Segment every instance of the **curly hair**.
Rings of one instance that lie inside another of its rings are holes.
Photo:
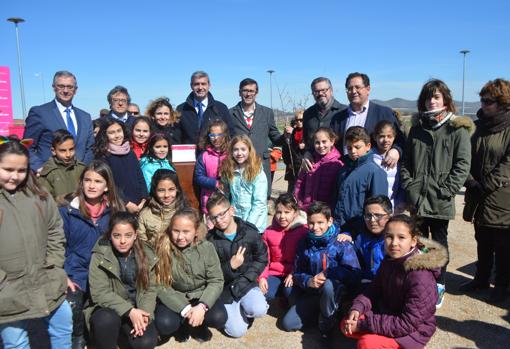
[[[252,182],[260,172],[262,168],[262,162],[261,158],[257,155],[255,149],[251,140],[247,135],[236,135],[231,141],[228,149],[228,153],[220,168],[220,175],[221,179],[230,182],[233,180],[234,175],[234,171],[237,165],[236,161],[233,157],[233,149],[236,144],[241,143],[245,144],[248,148],[249,153],[246,161],[246,165],[244,166],[243,177],[247,182]]]
[[[497,78],[486,83],[483,87],[479,93],[479,96],[482,97],[488,95],[498,103],[498,105],[506,109],[510,109],[510,81],[501,78]]]
[[[209,136],[208,135],[213,127],[220,127],[221,131],[224,135],[223,138],[224,142],[220,149],[222,152],[226,151],[230,141],[230,137],[228,125],[224,121],[220,119],[216,119],[211,121],[208,126],[207,131],[201,138],[198,145],[200,149],[204,149],[208,146],[213,147]]]
[[[169,121],[170,125],[177,123],[179,119],[179,113],[173,109],[173,108],[168,97],[160,97],[152,101],[151,100],[147,108],[145,114],[146,116],[150,117],[153,122],[156,123],[155,116],[157,109],[164,107],[168,107],[170,111],[170,117]]]

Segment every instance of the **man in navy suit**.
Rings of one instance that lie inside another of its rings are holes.
[[[59,71],[55,73],[52,86],[55,92],[55,99],[48,103],[38,106],[32,107],[25,122],[24,138],[30,138],[34,141],[29,149],[30,159],[30,166],[33,171],[39,171],[47,160],[51,157],[51,146],[53,139],[53,132],[59,129],[66,129],[75,137],[76,153],[76,158],[86,164],[93,159],[92,147],[94,142],[92,123],[90,114],[72,105],[72,101],[78,89],[76,77],[71,73],[67,71]]]

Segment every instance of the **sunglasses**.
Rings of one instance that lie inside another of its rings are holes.
[[[497,102],[495,99],[487,98],[480,98],[480,102],[483,104],[487,105],[491,105]]]
[[[303,119],[301,118],[299,119],[295,119],[296,122],[303,122]]]

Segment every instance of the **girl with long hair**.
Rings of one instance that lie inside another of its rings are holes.
[[[145,152],[140,161],[140,166],[147,186],[147,190],[149,191],[152,177],[158,169],[167,169],[176,172],[170,161],[171,156],[170,147],[170,142],[166,134],[160,132],[156,132],[150,138]]]

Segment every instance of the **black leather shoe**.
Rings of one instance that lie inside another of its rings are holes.
[[[507,296],[506,287],[496,286],[492,291],[490,296],[489,298],[489,302],[492,303],[500,303],[506,300]]]
[[[198,327],[193,329],[192,337],[196,340],[201,343],[210,341],[212,337],[212,332],[204,325]]]
[[[459,287],[459,291],[462,292],[472,292],[476,291],[489,289],[490,285],[488,282],[481,282],[477,280],[471,280],[471,281],[464,283]]]

